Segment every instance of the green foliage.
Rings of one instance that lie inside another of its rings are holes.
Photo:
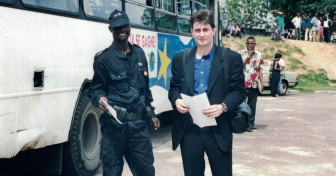
[[[263,57],[265,60],[272,60],[273,59],[273,55],[268,54],[264,54]]]
[[[289,56],[293,53],[297,53],[303,55],[304,55],[304,54],[301,48],[299,48],[295,46],[294,47],[288,44],[286,44],[284,45],[287,50],[288,50],[289,54],[288,56]]]
[[[306,70],[307,70],[307,66],[305,65],[301,65],[301,69]]]
[[[266,48],[263,49],[263,54],[267,54],[268,49]]]
[[[289,58],[290,64],[289,70],[296,70],[300,68],[300,66],[303,66],[303,64],[300,60],[293,57],[291,57]]]
[[[316,90],[336,90],[336,87],[334,86],[330,86],[329,82],[330,83],[336,83],[336,80],[329,80],[327,76],[327,72],[323,69],[319,69],[318,72],[312,71],[314,70],[310,70],[305,74],[300,74],[299,77],[299,82],[298,86],[293,89],[295,89],[299,90],[301,92],[313,92]]]
[[[303,55],[305,55],[302,50],[303,49],[296,47],[292,47],[294,48],[290,48],[291,52],[297,53]]]
[[[230,19],[233,21],[237,22],[247,28],[257,27],[257,26],[266,24],[267,22],[265,17],[266,17],[268,10],[267,5],[267,1],[263,0],[252,0],[254,1],[248,0],[238,0],[240,1],[234,0],[226,0],[225,3],[225,9],[222,10],[224,11],[228,11],[230,15]]]
[[[270,9],[274,9],[278,11],[284,12],[286,15],[285,20],[286,28],[292,28],[293,26],[292,22],[291,21],[296,15],[299,11],[302,14],[312,13],[313,14],[316,12],[322,15],[326,15],[328,13],[331,15],[333,15],[333,13],[336,9],[336,4],[335,0],[268,0],[268,1],[270,5]],[[332,18],[333,16],[329,16]]]

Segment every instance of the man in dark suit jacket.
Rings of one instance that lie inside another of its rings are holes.
[[[172,63],[172,78],[170,83],[169,98],[175,111],[178,111],[177,116],[179,116],[174,123],[172,133],[173,151],[180,144],[185,176],[204,176],[205,165],[204,156],[204,152],[207,154],[213,176],[232,176],[232,133],[230,127],[230,111],[234,110],[243,100],[245,95],[243,67],[241,56],[238,53],[228,50],[227,61],[230,67],[229,76],[229,80],[227,84],[224,78],[222,48],[214,45],[213,40],[216,30],[212,12],[204,10],[200,10],[191,17],[190,21],[192,28],[192,34],[198,47],[192,49],[185,55],[183,51],[174,56]],[[201,128],[194,124],[189,113],[190,107],[181,99],[181,94],[192,96],[200,94],[206,92],[210,102],[210,106],[202,110],[203,114],[209,118],[216,118],[217,126],[205,127]]]

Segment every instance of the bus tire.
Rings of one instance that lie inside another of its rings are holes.
[[[100,165],[101,161],[99,157],[100,153],[100,143],[101,135],[99,122],[99,118],[102,112],[99,108],[93,106],[90,99],[85,91],[79,98],[77,106],[69,134],[69,140],[64,144],[63,161],[63,171],[62,175],[67,176],[91,176],[95,174]]]

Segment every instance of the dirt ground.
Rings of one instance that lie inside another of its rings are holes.
[[[293,53],[293,56],[303,62],[307,66],[306,70],[299,69],[294,71],[300,74],[305,73],[310,69],[316,71],[322,68],[327,71],[328,77],[330,79],[336,79],[336,45],[331,43],[327,44],[328,43],[313,42],[305,41],[291,40],[285,39],[285,43],[279,42],[275,42],[271,41],[268,37],[256,37],[257,41],[256,50],[263,52],[262,51],[266,48],[273,48],[278,49],[284,47],[280,45],[288,44],[291,46],[300,48],[303,51],[304,55],[299,54],[297,53]],[[241,39],[232,37],[228,38],[223,38],[223,43],[225,47],[229,47],[233,50],[237,51],[241,49],[245,48],[245,44],[246,36]],[[289,58],[285,56],[284,59],[286,64],[290,63]],[[275,54],[275,52],[271,55]]]
[[[305,53],[305,56],[301,57],[301,61],[307,65],[309,69],[317,70],[321,68],[322,68],[327,71],[329,79],[336,79],[336,46],[335,44],[331,44],[312,42],[304,41],[290,40],[286,40],[286,42],[297,47],[302,49],[303,53]]]

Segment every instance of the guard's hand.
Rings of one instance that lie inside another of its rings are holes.
[[[160,122],[158,118],[154,117],[152,119],[154,130],[158,130],[156,129],[160,128]]]
[[[178,111],[182,114],[184,114],[188,112],[190,108],[182,99],[179,98],[175,100],[175,105]]]
[[[108,112],[107,108],[108,110],[108,108],[105,103],[103,103],[104,100],[107,104],[108,103],[108,99],[105,97],[103,96],[99,98],[99,108],[106,112]]]
[[[212,105],[203,109],[202,111],[204,115],[210,118],[216,118],[220,116],[223,112],[223,106],[220,104],[214,104],[216,105]]]

